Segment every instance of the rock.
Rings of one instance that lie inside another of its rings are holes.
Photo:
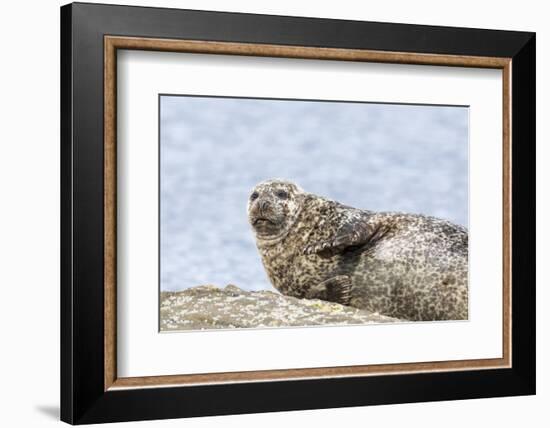
[[[294,298],[270,291],[245,291],[231,284],[223,288],[210,285],[203,285],[177,292],[161,292],[160,316],[161,322],[161,331],[249,328],[332,325],[368,324],[399,321],[399,320],[363,310],[315,299],[311,300]]]

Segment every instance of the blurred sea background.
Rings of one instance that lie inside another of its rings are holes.
[[[287,178],[299,184],[303,189],[355,207],[378,211],[398,211],[427,214],[468,226],[468,107],[286,100],[249,99],[162,95],[160,102],[160,248],[161,291],[174,291],[205,284],[221,286],[234,284],[245,290],[273,290],[264,271],[247,218],[246,207],[249,194],[256,183],[269,178]]]

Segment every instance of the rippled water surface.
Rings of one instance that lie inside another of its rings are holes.
[[[202,284],[224,285],[231,283],[248,290],[272,289],[263,269],[246,216],[248,192],[256,183],[269,178],[285,178],[297,182],[304,190],[322,195],[356,207],[382,211],[403,211],[433,215],[467,226],[468,216],[468,109],[464,107],[423,106],[332,102],[321,102],[161,96],[160,160],[161,196],[161,290],[178,290]]]

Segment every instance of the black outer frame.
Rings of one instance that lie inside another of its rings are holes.
[[[76,424],[354,406],[535,394],[535,33],[260,15],[75,3],[61,7],[61,421]],[[503,369],[267,382],[104,391],[103,188],[103,35],[111,35],[361,49],[440,54],[505,57],[512,58],[512,157],[513,172],[512,195],[512,369]]]

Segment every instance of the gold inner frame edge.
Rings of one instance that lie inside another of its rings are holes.
[[[104,390],[174,386],[188,386],[210,384],[292,380],[322,378],[357,377],[376,375],[389,375],[413,373],[492,369],[511,367],[511,209],[511,184],[512,176],[511,153],[511,58],[414,53],[300,46],[185,40],[112,36],[104,36]],[[117,86],[116,55],[118,49],[269,57],[428,65],[502,69],[503,87],[503,294],[503,347],[502,358],[411,363],[348,366],[195,374],[117,378],[116,355],[117,328],[116,319],[116,162],[116,90]]]

